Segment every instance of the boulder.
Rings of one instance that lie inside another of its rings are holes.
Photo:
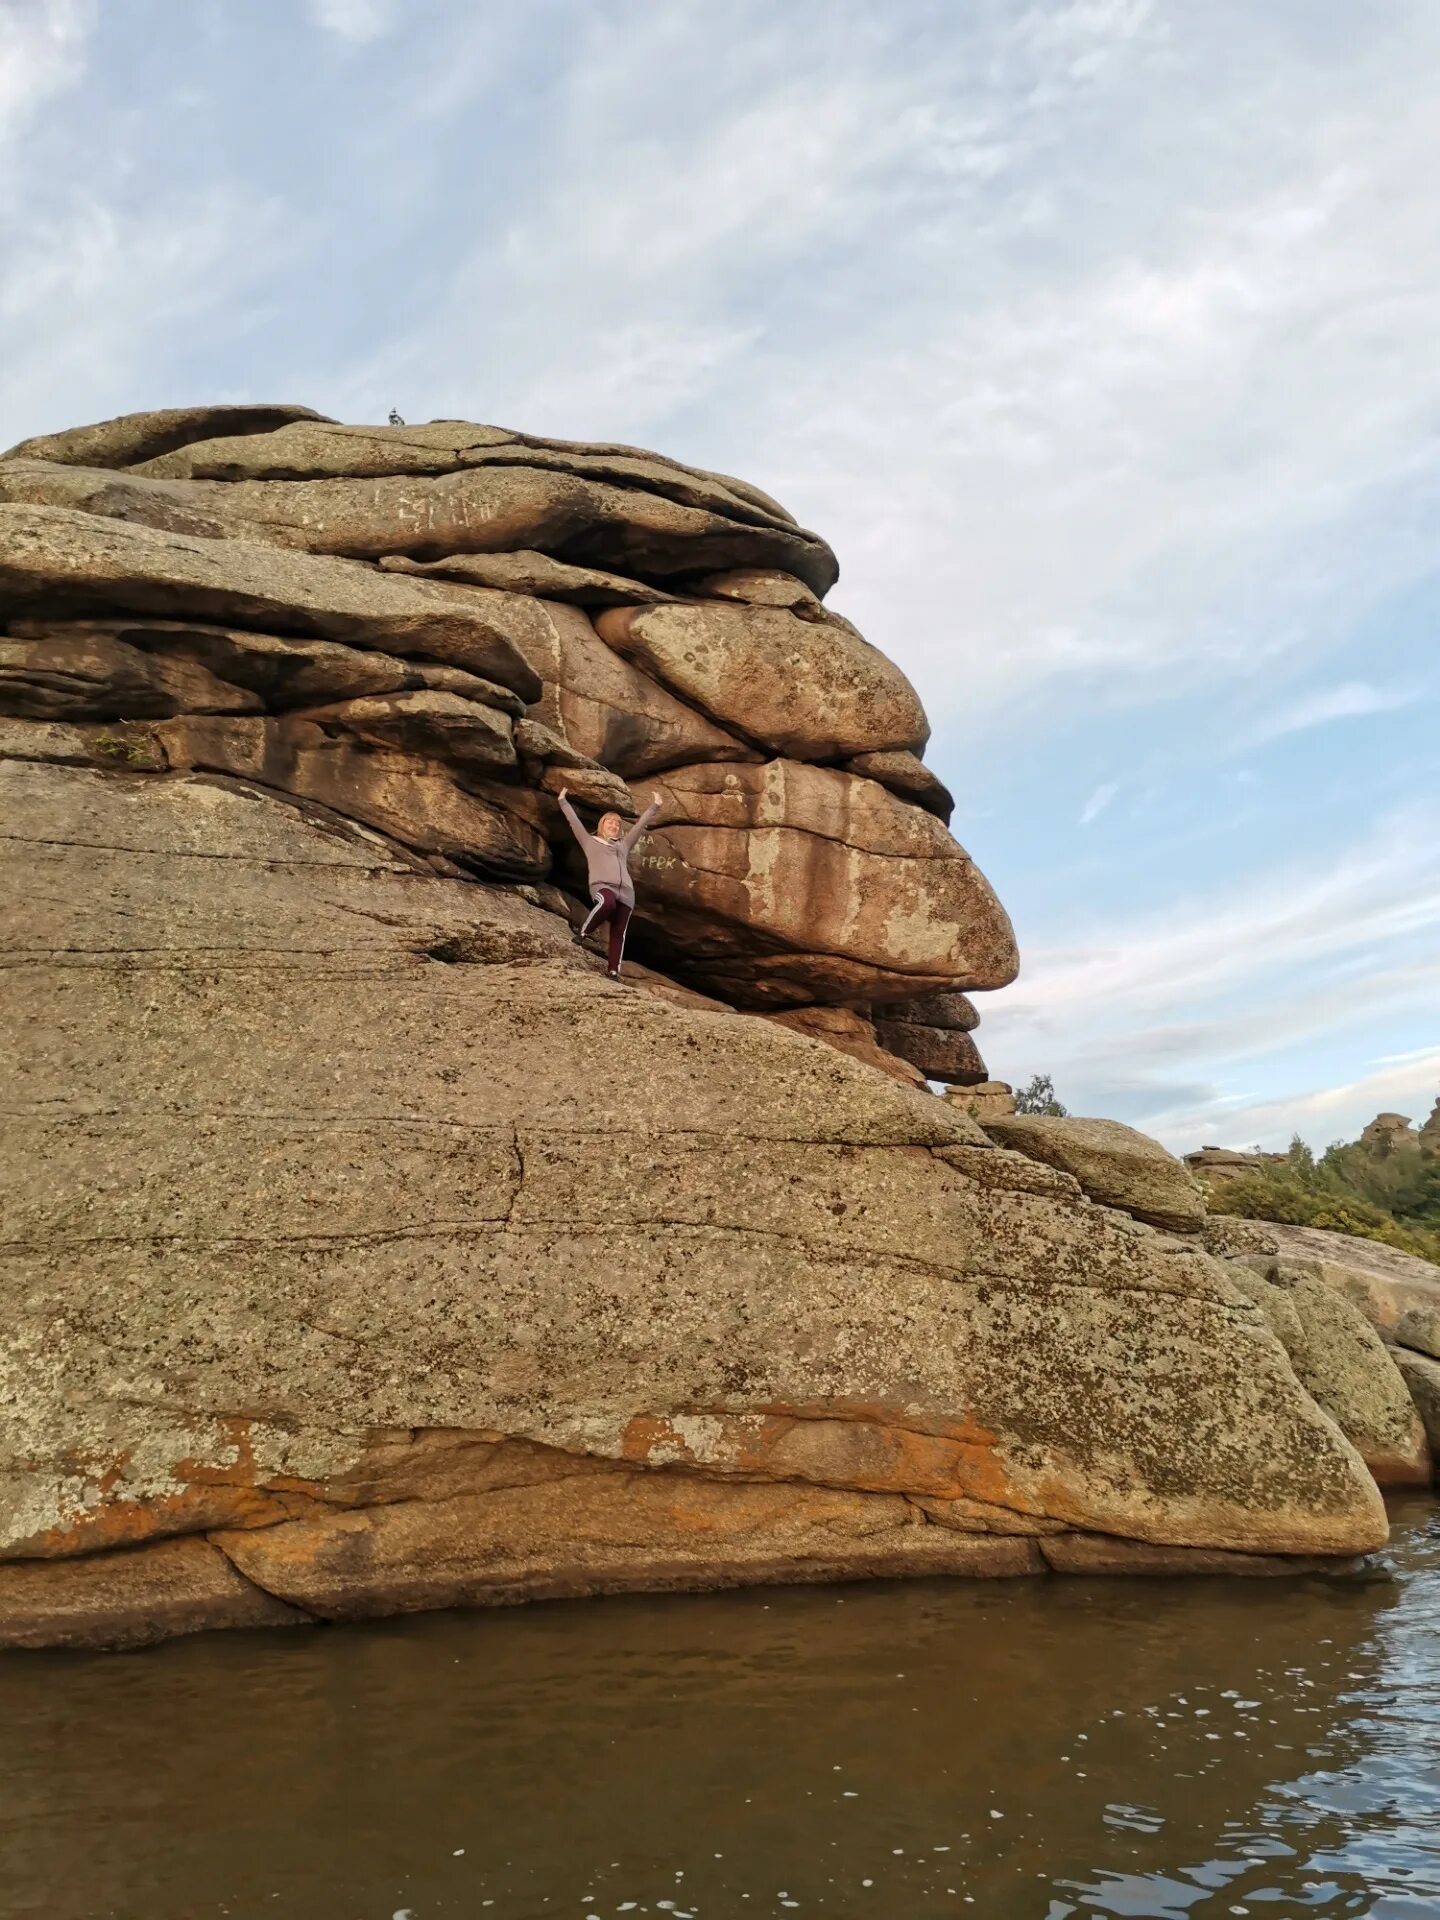
[[[807,617],[821,619],[825,617],[821,602],[806,584],[793,575],[771,569],[749,568],[718,572],[704,577],[693,583],[693,593],[700,598],[729,600],[751,605],[803,610]]]
[[[1440,1266],[1374,1241],[1321,1229],[1264,1222],[1228,1221],[1213,1216],[1211,1226],[1223,1228],[1231,1239],[1238,1228],[1263,1236],[1264,1251],[1282,1258],[1287,1267],[1313,1275],[1354,1303],[1381,1332],[1394,1339],[1405,1315],[1440,1312]]]
[[[1392,1356],[1408,1390],[1424,1428],[1433,1461],[1440,1462],[1440,1359],[1398,1347]]]
[[[188,487],[197,502],[266,528],[290,544],[317,554],[435,559],[461,554],[535,549],[584,566],[663,579],[722,564],[776,564],[786,566],[821,594],[833,584],[838,570],[832,552],[818,537],[778,521],[761,523],[674,500],[659,493],[548,467],[512,464],[471,467],[440,474],[365,478],[193,481]]]
[[[167,1537],[198,1543],[279,1603],[339,1615],[550,1593],[905,1572],[1017,1572],[1038,1567],[1036,1522],[1149,1543],[1259,1554],[1352,1556],[1385,1538],[1382,1504],[1355,1451],[1297,1382],[1284,1349],[1214,1261],[1088,1202],[1064,1175],[993,1146],[954,1108],[784,1027],[605,981],[560,920],[507,889],[432,875],[386,838],[249,783],[0,762],[6,821],[9,1110],[3,1129],[0,1430],[0,1621],[29,1640],[66,1644],[78,1610],[95,1637],[94,1584]],[[944,1525],[922,1501],[992,1515],[993,1535]],[[307,726],[243,719],[161,721],[153,729]],[[132,1629],[141,1581],[113,1603],[115,1637]],[[15,1569],[44,1575],[46,1595],[15,1598]]]
[[[293,716],[296,722],[310,722],[328,732],[339,732],[360,740],[461,768],[477,767],[492,771],[516,768],[517,756],[510,718],[502,712],[452,693],[431,690],[373,695],[310,708]]]
[[[923,747],[929,727],[916,693],[899,669],[847,627],[799,619],[787,609],[720,604],[673,604],[617,609],[600,615],[595,625],[603,640],[692,705],[775,754],[799,760],[828,760],[872,749]]]
[[[907,751],[863,752],[842,762],[845,770],[876,781],[934,815],[948,825],[954,810],[954,800],[949,790],[915,754]]]
[[[298,706],[329,698],[346,698],[393,691],[422,684],[422,664],[333,642],[278,636],[193,622],[128,617],[103,620],[12,619],[8,628],[12,637],[108,649],[112,642],[156,658],[149,671],[166,670],[165,663],[193,663],[225,685],[254,694],[253,708]],[[120,683],[109,684],[110,692],[99,704],[115,718]],[[524,703],[508,692],[504,695],[522,712]],[[431,669],[436,672],[455,672],[459,669]]]
[[[1431,1476],[1431,1460],[1425,1432],[1406,1383],[1388,1349],[1360,1310],[1315,1277],[1281,1264],[1272,1264],[1266,1277],[1238,1266],[1231,1269],[1236,1284],[1259,1308],[1289,1354],[1298,1379],[1356,1448],[1381,1486],[1427,1484]]]
[[[284,544],[266,530],[225,514],[223,506],[211,500],[202,504],[194,489],[183,483],[156,481],[102,468],[80,468],[37,460],[0,460],[0,504],[62,508],[149,527],[155,530],[209,539],[238,538],[257,544]]]
[[[1001,986],[1013,978],[1017,963],[1012,927],[987,882],[938,822],[869,781],[797,762],[780,760],[760,765],[698,765],[662,772],[653,783],[665,802],[650,835],[631,859],[644,895],[641,913],[669,943],[688,975],[744,1006],[882,1000],[944,988]]]
[[[928,1078],[952,1085],[977,1085],[987,1080],[988,1072],[975,1043],[968,1033],[950,1028],[932,1027],[909,1021],[880,1020],[875,1023],[876,1037],[882,1046],[915,1066]]]
[[[432,561],[417,561],[402,555],[383,556],[379,563],[382,570],[448,579],[468,584],[582,606],[607,607],[658,602],[671,598],[664,590],[599,569],[574,565],[532,550],[513,552],[459,554]]]
[[[1440,1304],[1411,1306],[1396,1321],[1393,1331],[1393,1337],[1397,1344],[1440,1359]]]
[[[1184,1166],[1151,1138],[1116,1121],[1074,1117],[1058,1118],[1019,1114],[986,1122],[986,1131],[997,1143],[1072,1174],[1090,1197],[1103,1205],[1118,1208],[1151,1225],[1179,1232],[1198,1230],[1205,1217],[1204,1196]]]
[[[290,1626],[306,1623],[308,1616],[247,1579],[217,1546],[196,1535],[61,1561],[37,1560],[0,1565],[0,1648],[61,1647],[77,1649],[135,1647],[206,1629]]]
[[[1284,1158],[1284,1155],[1269,1155],[1258,1153],[1243,1153],[1213,1146],[1206,1146],[1184,1155],[1184,1164],[1199,1178],[1213,1185],[1241,1178],[1262,1169],[1267,1163]]]
[[[1067,1532],[1047,1536],[1037,1543],[1039,1552],[1053,1572],[1086,1575],[1125,1575],[1163,1577],[1217,1575],[1248,1577],[1274,1577],[1337,1570],[1333,1563],[1282,1556],[1232,1552],[1222,1549],[1156,1545],[1103,1535]]]
[[[467,668],[534,700],[540,693],[540,681],[505,634],[428,582],[403,580],[346,562],[258,547],[242,542],[172,534],[59,508],[0,506],[0,615],[66,611],[80,615],[97,609],[189,617],[332,639]]]
[[[126,468],[160,457],[196,441],[210,441],[227,436],[263,436],[297,422],[319,422],[326,418],[301,405],[243,404],[175,408],[129,414],[100,423],[28,439],[9,449],[0,460],[27,459],[92,468]]]
[[[224,773],[313,802],[374,828],[417,850],[445,855],[478,872],[518,879],[537,879],[550,872],[551,856],[544,832],[526,812],[522,795],[471,780],[461,784],[430,753],[389,750],[363,743],[349,728],[292,716],[219,722],[203,716],[183,716],[156,724],[150,732],[172,770]],[[470,733],[471,744],[478,757],[496,740],[494,735]]]
[[[875,1008],[877,1018],[893,1023],[917,1024],[928,1028],[969,1033],[978,1026],[980,1017],[972,1002],[963,993],[952,991],[921,995]]]
[[[907,1060],[890,1051],[878,1042],[874,1024],[852,1009],[838,1006],[811,1006],[765,1016],[790,1030],[810,1036],[872,1066],[905,1084],[924,1087],[925,1075]]]
[[[1015,1114],[1015,1102],[1013,1088],[1007,1083],[987,1080],[974,1084],[950,1088],[945,1096],[984,1128],[993,1119],[1004,1119]]]
[[[166,716],[185,711],[242,713],[259,710],[263,702],[253,693],[224,682],[198,661],[150,653],[130,645],[113,632],[97,626],[0,639],[0,714],[46,719],[127,718]]]
[[[561,441],[462,421],[438,421],[418,425],[378,426],[302,421],[275,432],[190,445],[147,463],[145,471],[159,476],[230,481],[352,479],[440,476],[488,466],[553,472],[615,483],[693,508],[757,524],[794,529],[794,517],[756,487],[640,449],[616,444]]]
[[[630,780],[674,766],[713,761],[758,761],[761,756],[742,741],[725,732],[617,655],[599,637],[582,609],[560,603],[497,593],[479,597],[484,616],[502,625],[544,683],[534,714],[578,753]]]

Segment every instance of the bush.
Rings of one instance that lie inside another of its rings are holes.
[[[1389,1153],[1359,1143],[1334,1145],[1318,1158],[1297,1137],[1284,1158],[1209,1189],[1208,1204],[1212,1213],[1314,1227],[1372,1240],[1433,1261],[1440,1261],[1440,1161],[1409,1151]]]

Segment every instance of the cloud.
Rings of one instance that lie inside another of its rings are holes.
[[[54,96],[76,83],[84,73],[88,39],[95,20],[95,0],[25,0],[25,4],[0,8],[0,189],[4,189],[7,149],[16,149],[35,118]]]
[[[1072,1108],[1137,1120],[1175,1146],[1190,1147],[1244,1113],[1246,1127],[1286,1139],[1295,1127],[1360,1098],[1369,1082],[1354,1078],[1335,1109],[1295,1077],[1313,1072],[1314,1057],[1336,1058],[1336,1039],[1354,1018],[1431,1027],[1440,997],[1440,809],[1397,814],[1347,850],[1253,873],[1154,913],[1113,917],[1066,947],[1029,951],[1018,983],[985,1004],[982,1043],[991,1071],[1013,1083],[1047,1070]],[[1384,1064],[1385,1073],[1425,1077],[1433,1049],[1426,1047]]]
[[[1106,782],[1095,788],[1086,801],[1078,818],[1080,826],[1088,826],[1104,812],[1114,799],[1119,791],[1118,783]]]
[[[1380,1111],[1403,1109],[1407,1101],[1416,1116],[1422,1120],[1440,1091],[1440,1044],[1415,1052],[1407,1063],[1336,1085],[1289,1092],[1279,1099],[1236,1102],[1224,1111],[1222,1125],[1226,1144],[1261,1144],[1272,1149],[1285,1144],[1297,1132],[1317,1148],[1357,1135],[1361,1115],[1366,1122]],[[1217,1116],[1214,1106],[1202,1106],[1187,1112],[1180,1110],[1163,1117],[1165,1131],[1177,1144],[1198,1145],[1203,1130],[1215,1127]]]
[[[1352,680],[1307,695],[1260,721],[1243,743],[1246,748],[1345,719],[1391,712],[1407,706],[1416,696],[1416,689],[1408,687],[1379,688],[1366,681]]]
[[[367,44],[390,33],[398,23],[398,0],[308,0],[309,11],[317,26],[354,46]]]

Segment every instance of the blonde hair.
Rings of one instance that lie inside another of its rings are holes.
[[[609,824],[613,822],[619,833],[623,834],[624,826],[622,817],[612,810],[602,814],[597,824],[597,836],[606,838],[606,830]]]

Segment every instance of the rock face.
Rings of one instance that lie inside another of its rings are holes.
[[[562,783],[594,806],[637,811],[624,783],[665,775],[665,814],[641,858],[648,869],[631,945],[701,990],[754,1009],[842,1005],[870,1022],[875,1001],[1006,984],[1017,965],[1012,929],[994,894],[941,824],[953,803],[919,758],[929,729],[918,697],[899,670],[820,600],[837,573],[830,549],[757,487],[631,447],[562,442],[459,421],[397,428],[348,427],[295,407],[170,409],[29,441],[0,462],[0,715],[69,724],[252,715],[250,730],[185,726],[125,746],[150,763],[236,774],[327,805],[484,876],[584,882],[553,797]],[[887,1049],[934,1078],[984,1078],[973,1044],[912,1034]],[[507,713],[548,730],[506,747]],[[345,703],[391,699],[389,715]]]
[[[1418,1328],[1429,1314],[1440,1315],[1440,1266],[1374,1241],[1316,1228],[1257,1222],[1212,1219],[1206,1235],[1218,1230],[1230,1239],[1239,1231],[1260,1243],[1257,1250],[1280,1256],[1290,1269],[1310,1274],[1351,1301],[1386,1337],[1403,1343],[1402,1322]]]
[[[255,1593],[325,1616],[535,1594],[872,1572],[1035,1570],[1034,1526],[1254,1554],[1353,1554],[1384,1537],[1377,1495],[1354,1450],[1297,1383],[1284,1349],[1216,1263],[1091,1204],[1067,1176],[992,1146],[956,1109],[786,1027],[609,986],[557,918],[503,888],[437,876],[395,845],[249,784],[11,761],[0,768],[27,901],[12,971],[14,1121],[8,1143],[2,1554],[69,1567],[179,1536],[201,1537],[246,1578],[233,1618],[255,1619]],[[74,1638],[84,1596],[55,1600],[55,1638]],[[31,1581],[11,1637],[43,1638]],[[130,1560],[116,1634],[134,1631]],[[226,1614],[209,1590],[195,1623]]]
[[[1279,1262],[1269,1264],[1266,1275],[1235,1273],[1236,1284],[1255,1302],[1289,1354],[1298,1378],[1356,1447],[1381,1486],[1424,1485],[1431,1479],[1431,1459],[1426,1434],[1406,1381],[1387,1348],[1361,1311],[1320,1279]]]
[[[973,1047],[967,988],[1001,985],[1016,966],[1011,928],[982,875],[892,768],[815,764],[746,713],[700,709],[678,670],[608,644],[590,611],[700,609],[706,632],[739,634],[736,673],[760,675],[779,618],[804,631],[806,673],[791,692],[807,748],[849,745],[871,705],[878,737],[924,735],[892,667],[851,700],[864,643],[819,606],[834,561],[757,488],[622,447],[579,447],[456,422],[391,431],[197,409],[53,437],[0,466],[0,751],[10,1082],[0,1179],[0,1644],[122,1645],[176,1631],[606,1591],[881,1575],[1333,1565],[1384,1540],[1384,1509],[1362,1459],[1223,1263],[1092,1200],[1068,1171],[999,1145],[923,1083],[937,1045]],[[618,989],[570,938],[577,874],[554,801],[559,788],[628,813],[654,789],[662,812],[635,865],[642,903],[638,963]],[[1179,1191],[1154,1166],[1130,1178],[1123,1205]]]
[[[1099,1119],[1013,1115],[985,1120],[986,1132],[998,1143],[1072,1175],[1091,1198],[1122,1210],[1152,1225],[1180,1232],[1197,1230],[1205,1218],[1204,1196],[1186,1168],[1152,1139],[1121,1123]]]

